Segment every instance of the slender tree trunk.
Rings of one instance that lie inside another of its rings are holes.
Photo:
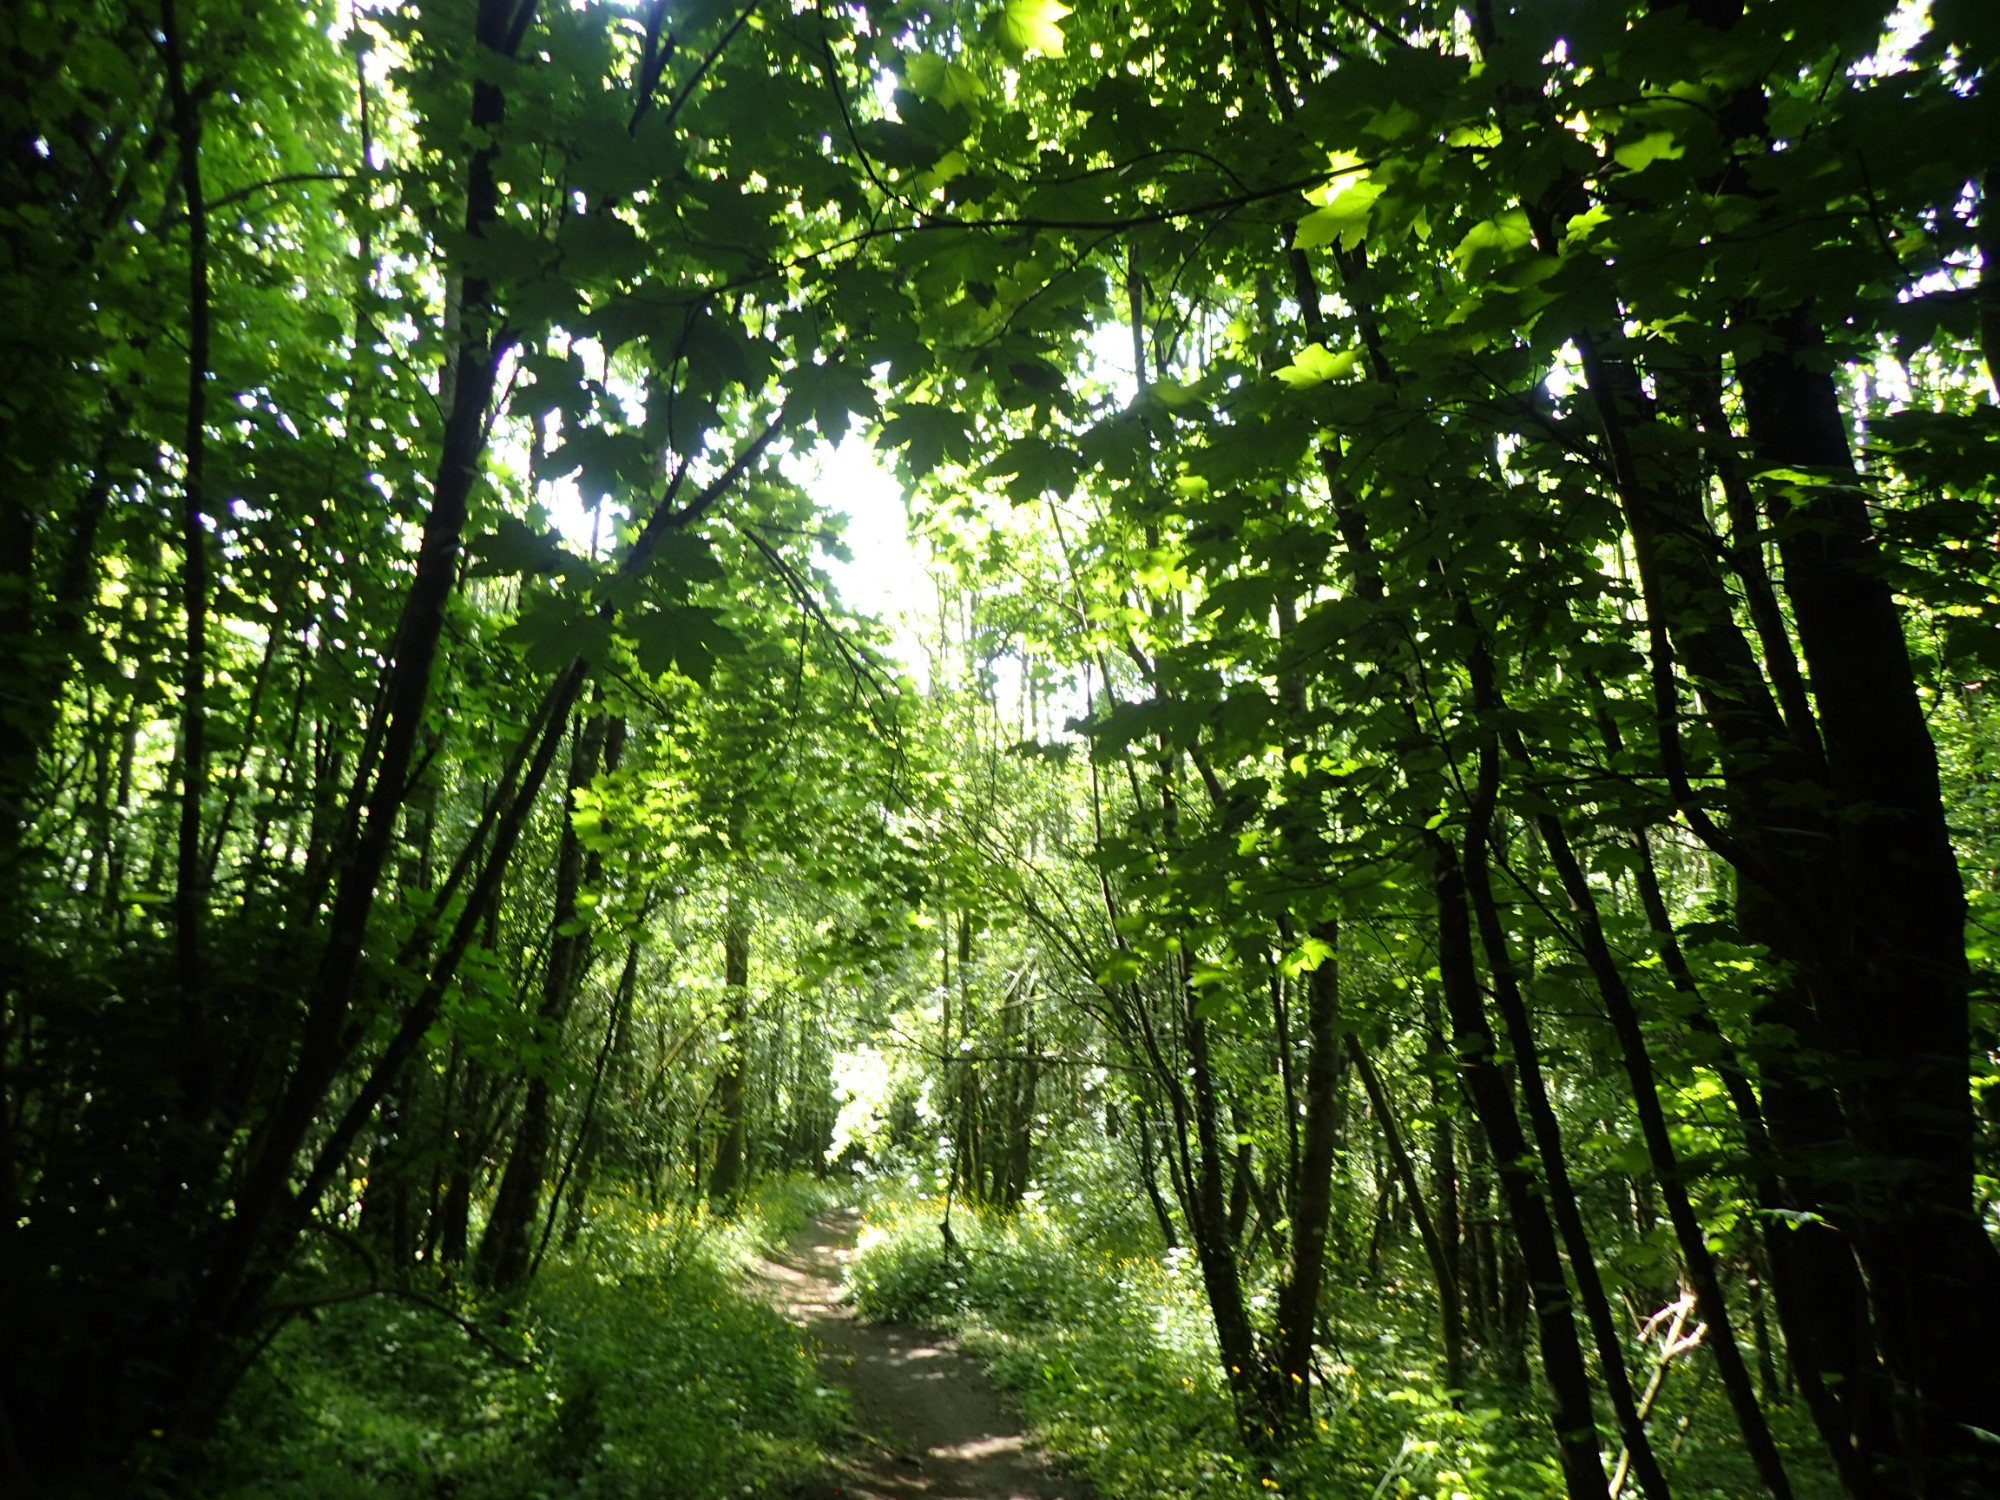
[[[531,1277],[538,1269],[546,1253],[567,1189],[570,1205],[563,1240],[565,1246],[575,1243],[586,1211],[589,1184],[601,1138],[598,1108],[613,1052],[623,1030],[636,992],[641,944],[637,935],[628,940],[626,955],[607,1016],[603,1042],[597,1052],[588,1089],[575,1130],[573,1142],[551,1191],[545,1222],[530,1268]]]
[[[1271,1384],[1266,1400],[1272,1411],[1295,1426],[1309,1419],[1312,1361],[1317,1335],[1317,1313],[1325,1270],[1334,1170],[1340,1135],[1341,1050],[1338,927],[1330,918],[1314,925],[1312,936],[1327,947],[1328,955],[1305,976],[1307,1011],[1303,1133],[1297,1177],[1291,1184],[1289,1212],[1292,1220],[1290,1264],[1277,1296],[1277,1320],[1273,1335],[1275,1357],[1268,1378]]]
[[[1521,988],[1521,977],[1492,892],[1487,851],[1500,774],[1498,747],[1490,737],[1481,744],[1477,758],[1477,789],[1462,864],[1465,889],[1488,960],[1493,998],[1512,1046],[1523,1103],[1542,1162],[1550,1205],[1598,1353],[1606,1386],[1634,1477],[1650,1500],[1667,1500],[1669,1491],[1638,1410],[1623,1348],[1623,1341],[1600,1276],[1569,1173],[1560,1128],[1542,1073],[1538,1042]],[[1483,627],[1462,599],[1457,614],[1474,638],[1470,672],[1474,707],[1489,727],[1503,705]]]
[[[1656,414],[1629,359],[1613,362],[1587,336],[1578,343],[1634,541],[1646,614],[1661,759],[1685,817],[1738,873],[1738,920],[1745,934],[1798,966],[1773,981],[1761,1020],[1796,1037],[1796,1045],[1761,1049],[1762,1105],[1781,1164],[1783,1193],[1794,1212],[1839,1223],[1850,1188],[1824,1165],[1843,1134],[1836,1080],[1815,1059],[1834,1055],[1805,976],[1846,943],[1834,933],[1843,901],[1827,851],[1836,839],[1830,821],[1782,789],[1824,784],[1818,744],[1801,742],[1786,726],[1733,613],[1730,595],[1714,560],[1722,551],[1694,497],[1645,453],[1657,445],[1645,435]],[[1861,1498],[1904,1493],[1883,1485],[1898,1461],[1895,1440],[1882,1419],[1886,1395],[1874,1351],[1868,1300],[1851,1251],[1834,1230],[1768,1238],[1781,1318],[1824,1442],[1851,1493]],[[1710,821],[1687,781],[1673,671],[1676,652],[1700,688],[1730,799],[1727,831]]]
[[[1138,1148],[1141,1183],[1153,1212],[1165,1248],[1175,1248],[1179,1243],[1170,1211],[1159,1189],[1155,1156],[1148,1110],[1141,1104],[1134,1107],[1134,1132]]]
[[[1492,1346],[1499,1337],[1499,1214],[1505,1210],[1496,1200],[1497,1186],[1493,1178],[1491,1150],[1482,1128],[1474,1128],[1470,1156],[1470,1177],[1477,1217],[1469,1226],[1469,1241],[1467,1249],[1468,1284],[1478,1290],[1468,1300],[1477,1313],[1477,1334],[1483,1344]]]
[[[298,1222],[291,1187],[301,1150],[314,1131],[333,1080],[359,1038],[349,1029],[351,1003],[371,915],[399,822],[410,765],[430,696],[430,682],[450,598],[456,586],[461,544],[504,345],[494,324],[497,314],[485,283],[467,283],[466,301],[477,313],[451,352],[458,367],[416,568],[397,627],[380,725],[380,751],[366,795],[360,837],[340,877],[290,1076],[276,1108],[253,1139],[231,1218],[216,1249],[190,1335],[190,1349],[209,1342],[204,1330],[228,1319],[218,1310],[241,1303],[249,1271],[262,1257],[289,1255],[293,1236],[283,1233],[269,1244],[274,1219]],[[466,233],[479,238],[498,212],[499,193],[494,171],[499,148],[492,137],[505,119],[505,96],[497,83],[481,79],[472,87],[471,130],[483,142],[469,158]],[[534,0],[517,7],[504,0],[480,0],[474,44],[502,59],[513,55],[534,15]]]
[[[196,995],[201,987],[201,926],[204,906],[201,851],[202,805],[206,787],[206,708],[209,541],[205,511],[206,412],[211,326],[208,274],[208,226],[202,174],[202,122],[188,82],[185,43],[174,0],[161,0],[161,35],[166,57],[166,79],[189,229],[188,354],[181,513],[182,589],[185,635],[181,675],[181,781],[175,909],[176,959],[183,996],[185,1108],[195,1117],[205,1108],[206,1040],[203,1007]]]
[[[1512,1093],[1497,1063],[1497,1051],[1480,994],[1464,875],[1456,853],[1442,836],[1434,831],[1425,837],[1434,858],[1434,888],[1438,905],[1439,971],[1462,1077],[1493,1152],[1495,1171],[1514,1227],[1532,1299],[1550,1400],[1550,1416],[1568,1500],[1605,1500],[1607,1490],[1587,1371],[1578,1339],[1554,1229],[1530,1167],[1531,1149],[1521,1128]]]
[[[746,1103],[750,1033],[748,974],[750,939],[747,904],[740,892],[732,892],[727,900],[724,939],[724,983],[730,1035],[728,1050],[716,1088],[716,1103],[722,1126],[709,1182],[709,1196],[719,1204],[731,1204],[743,1187],[747,1138]]]
[[[1666,1500],[1669,1491],[1638,1410],[1619,1329],[1603,1284],[1567,1165],[1559,1121],[1551,1104],[1540,1061],[1539,1046],[1492,893],[1482,844],[1468,838],[1466,883],[1489,964],[1494,1002],[1509,1036],[1524,1106],[1546,1179],[1549,1202],[1596,1347],[1603,1377],[1634,1476],[1643,1493],[1655,1500]]]
[[[353,1145],[436,1022],[458,967],[495,900],[534,802],[554,761],[563,725],[580,692],[586,665],[577,658],[548,691],[539,744],[507,809],[496,825],[491,849],[459,919],[433,963],[428,978],[353,1095],[310,1155],[299,1186],[273,1205],[262,1237],[223,1242],[225,1254],[240,1246],[247,1250],[241,1263],[221,1258],[209,1284],[215,1294],[233,1290],[211,1323],[205,1318],[188,1331],[186,1359],[190,1370],[199,1371],[254,1322],[314,1210],[346,1162]],[[206,1380],[190,1380],[189,1418],[196,1426],[215,1415],[214,1395]],[[260,1238],[271,1246],[269,1254],[255,1256]]]
[[[1713,1257],[1686,1190],[1662,1106],[1648,1048],[1630,991],[1602,930],[1594,895],[1558,817],[1544,812],[1536,821],[1572,910],[1581,947],[1617,1037],[1642,1135],[1695,1294],[1698,1312],[1710,1329],[1709,1341],[1741,1434],[1762,1482],[1776,1500],[1790,1500],[1790,1482],[1741,1355]]]
[[[1264,1383],[1259,1376],[1260,1356],[1244,1293],[1235,1246],[1230,1240],[1223,1185],[1226,1176],[1222,1146],[1217,1085],[1210,1058],[1208,1027],[1197,1011],[1197,997],[1188,981],[1187,957],[1183,953],[1178,961],[1182,1039],[1188,1063],[1188,1086],[1195,1131],[1192,1194],[1184,1203],[1228,1385],[1232,1393],[1240,1433],[1253,1452],[1268,1452],[1279,1438],[1264,1403]]]
[[[1668,977],[1689,1007],[1689,1023],[1715,1045],[1714,1066],[1737,1112],[1753,1167],[1753,1192],[1766,1217],[1762,1233],[1770,1286],[1778,1290],[1777,1309],[1786,1333],[1788,1366],[1850,1494],[1869,1494],[1875,1483],[1856,1451],[1876,1452],[1887,1439],[1887,1413],[1878,1385],[1863,1363],[1869,1338],[1866,1292],[1851,1254],[1824,1223],[1799,1224],[1797,1215],[1828,1202],[1830,1189],[1811,1186],[1801,1198],[1796,1167],[1781,1180],[1781,1153],[1766,1124],[1767,1104],[1789,1125],[1811,1113],[1822,1117],[1818,1129],[1791,1135],[1793,1161],[1804,1159],[1813,1140],[1830,1140],[1839,1128],[1822,1091],[1792,1088],[1774,1076],[1761,1099],[1734,1047],[1713,1018],[1683,952],[1655,868],[1651,842],[1643,832],[1633,834],[1636,882],[1643,909],[1656,937]],[[1607,713],[1598,714],[1607,746],[1615,755],[1622,747]],[[1857,1446],[1851,1435],[1859,1430],[1880,1435]],[[1786,1104],[1796,1095],[1810,1102]]]
[[[578,797],[596,778],[605,750],[607,720],[593,708],[574,735],[562,814],[543,988],[537,1016],[538,1027],[554,1052],[587,970],[593,946],[589,927],[581,918],[581,896],[586,877],[585,852],[575,827]],[[514,1291],[526,1284],[533,1263],[531,1240],[547,1172],[553,1125],[553,1086],[546,1070],[540,1068],[527,1077],[522,1117],[479,1250],[474,1272],[482,1284],[499,1291]]]
[[[1434,1217],[1424,1198],[1422,1188],[1387,1091],[1359,1039],[1350,1039],[1349,1047],[1395,1171],[1403,1186],[1438,1292],[1446,1380],[1454,1407],[1463,1409],[1466,1386],[1465,1338],[1460,1279],[1455,1262],[1456,1204],[1452,1205],[1453,1238],[1448,1241],[1441,1227],[1442,1213]],[[1441,1173],[1434,1175],[1441,1184],[1447,1178]]]

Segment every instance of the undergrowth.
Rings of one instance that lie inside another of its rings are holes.
[[[872,1204],[849,1281],[863,1315],[948,1327],[1014,1391],[1049,1448],[1111,1500],[1240,1500],[1255,1495],[1307,1500],[1540,1500],[1564,1492],[1536,1400],[1517,1388],[1473,1390],[1462,1411],[1451,1405],[1435,1366],[1430,1304],[1405,1291],[1417,1280],[1388,1275],[1361,1294],[1350,1288],[1329,1312],[1336,1334],[1322,1353],[1311,1432],[1269,1466],[1253,1462],[1237,1441],[1196,1268],[1185,1249],[1161,1253],[1148,1225],[1115,1222],[1092,1194],[1030,1205],[1008,1219],[953,1209],[953,1251],[940,1233],[941,1205],[934,1197],[887,1197]],[[1725,1414],[1692,1377],[1684,1377],[1699,1413],[1661,1406],[1653,1429],[1673,1472],[1676,1495],[1728,1500],[1758,1490]],[[1815,1474],[1794,1470],[1802,1495],[1830,1493]],[[1709,1440],[1684,1447],[1680,1439],[1696,1421]]]
[[[818,1467],[820,1448],[841,1419],[838,1397],[821,1386],[799,1332],[745,1290],[740,1269],[748,1253],[780,1242],[825,1201],[816,1184],[769,1184],[731,1220],[691,1207],[658,1214],[618,1202],[598,1207],[572,1250],[552,1256],[523,1303],[505,1310],[456,1299],[460,1322],[436,1307],[379,1295],[333,1304],[287,1325],[241,1390],[209,1459],[200,1493],[221,1500],[667,1500],[779,1495]],[[444,1303],[453,1293],[442,1284],[425,1289],[426,1302]]]

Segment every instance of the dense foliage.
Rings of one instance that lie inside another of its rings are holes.
[[[1978,0],[1497,0],[1322,4],[419,0],[394,8],[263,0],[20,0],[0,14],[0,329],[10,374],[0,414],[0,1481],[52,1494],[348,1483],[474,1493],[697,1493],[789,1480],[829,1416],[790,1336],[662,1238],[786,1171],[855,1170],[925,1196],[861,1262],[865,1305],[966,1323],[1109,1493],[1987,1496],[2000,1488],[2000,1035],[1993,1006],[2000,294],[1990,203],[2000,11]],[[895,635],[833,593],[840,521],[806,456],[846,437],[896,465],[931,561],[936,605]],[[738,1419],[741,1447],[675,1449],[611,1368]]]
[[[502,1327],[470,1296],[455,1308],[405,1296],[327,1303],[280,1333],[233,1403],[203,1470],[203,1493],[218,1497],[457,1496],[512,1500],[525,1496],[584,1495],[620,1500],[674,1493],[724,1495],[777,1489],[818,1469],[820,1445],[837,1429],[842,1416],[837,1392],[824,1385],[793,1329],[777,1312],[744,1298],[738,1276],[743,1259],[794,1228],[816,1196],[787,1183],[726,1225],[696,1207],[651,1213],[626,1202],[607,1203],[578,1242],[555,1257]]]

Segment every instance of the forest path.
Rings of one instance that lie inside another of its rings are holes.
[[[1059,1474],[1027,1435],[1024,1425],[980,1367],[943,1334],[909,1325],[864,1323],[842,1300],[842,1272],[851,1259],[863,1216],[851,1208],[820,1213],[778,1256],[758,1261],[753,1268],[769,1301],[814,1336],[826,1380],[849,1392],[855,1434],[828,1478],[794,1492],[792,1500],[1088,1500],[1088,1488]]]

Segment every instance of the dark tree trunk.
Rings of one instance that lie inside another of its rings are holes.
[[[599,1051],[570,1156],[553,1191],[559,1198],[568,1184],[570,1204],[561,1241],[566,1248],[576,1243],[586,1215],[591,1187],[607,1133],[603,1123],[602,1104],[605,1087],[629,1031],[631,1010],[637,993],[642,939],[636,935],[630,938],[613,999],[604,1040]]]
[[[1462,1409],[1466,1386],[1465,1337],[1460,1278],[1455,1261],[1457,1218],[1454,1186],[1448,1222],[1442,1201],[1435,1217],[1425,1201],[1416,1170],[1386,1090],[1365,1050],[1357,1040],[1350,1042],[1350,1050],[1394,1168],[1408,1198],[1418,1233],[1432,1270],[1440,1305],[1441,1339],[1452,1403]],[[1434,1172],[1434,1181],[1441,1186],[1451,1180],[1448,1169]],[[1448,1125],[1441,1122],[1438,1130],[1449,1152]],[[1451,1223],[1451,1233],[1448,1239],[1442,1225]]]
[[[1744,1441],[1762,1482],[1776,1500],[1790,1500],[1790,1482],[1744,1363],[1708,1241],[1689,1198],[1660,1101],[1649,1052],[1633,999],[1602,929],[1595,898],[1558,817],[1544,813],[1536,820],[1573,914],[1579,942],[1617,1037],[1642,1135],[1696,1299],[1697,1311],[1710,1327],[1709,1343]]]
[[[1499,918],[1482,849],[1469,838],[1466,859],[1466,883],[1488,959],[1493,997],[1509,1038],[1523,1102],[1546,1179],[1548,1198],[1599,1358],[1602,1374],[1633,1474],[1644,1495],[1662,1500],[1669,1494],[1634,1395],[1619,1329],[1600,1275],[1568,1167],[1558,1118],[1548,1095],[1532,1021],[1520,989],[1510,945]]]
[[[577,795],[596,777],[606,730],[605,719],[593,713],[578,727],[573,741],[558,849],[546,964],[536,1022],[553,1052],[587,968],[592,943],[588,927],[578,919],[585,874],[585,853],[574,826]],[[520,1120],[475,1262],[475,1275],[481,1284],[498,1291],[515,1291],[526,1283],[532,1263],[532,1241],[552,1146],[553,1093],[548,1071],[539,1068],[528,1077]]]
[[[1753,460],[1760,469],[1805,473],[1807,483],[1768,482],[1764,496],[1825,747],[1825,773],[1812,788],[1827,794],[1814,848],[1745,872],[1769,892],[1775,950],[1795,967],[1797,1002],[1824,1054],[1814,1076],[1785,1081],[1775,1092],[1831,1086],[1853,1186],[1828,1213],[1865,1275],[1879,1370],[1840,1394],[1843,1409],[1877,1383],[1888,1389],[1895,1428],[1888,1447],[1853,1419],[1844,1438],[1864,1456],[1843,1475],[1857,1493],[1972,1496],[2000,1490],[2000,1361],[2000,1259],[1975,1210],[1964,895],[1943,812],[1938,771],[1899,617],[1855,471],[1830,356],[1810,300],[1776,291],[1741,308],[1732,325]],[[1769,150],[1765,94],[1754,84],[1739,89],[1722,117],[1735,146]],[[1655,0],[1656,9],[1680,2],[1701,23],[1728,31],[1742,15],[1737,4]],[[1728,765],[1733,791],[1773,776],[1773,766]],[[1731,172],[1718,188],[1756,198],[1765,192],[1748,173]],[[1990,204],[1982,204],[1981,240],[1991,244]],[[1979,286],[1982,313],[1994,308],[1985,277]],[[1817,931],[1800,919],[1805,910],[1820,916]]]
[[[1454,1032],[1453,1045],[1469,1097],[1492,1149],[1496,1174],[1514,1229],[1532,1299],[1550,1402],[1550,1417],[1569,1500],[1604,1500],[1607,1490],[1588,1376],[1577,1334],[1553,1224],[1529,1163],[1534,1160],[1507,1082],[1498,1065],[1497,1051],[1480,992],[1464,876],[1455,850],[1435,831],[1426,836],[1435,864],[1433,876],[1438,909],[1439,974]]]
[[[1269,1370],[1266,1402],[1273,1414],[1294,1427],[1309,1419],[1312,1366],[1320,1291],[1324,1277],[1334,1171],[1341,1127],[1342,1046],[1339,1031],[1339,929],[1332,920],[1316,923],[1311,933],[1329,953],[1306,977],[1306,1059],[1303,1138],[1289,1205],[1292,1224],[1290,1264],[1277,1296],[1277,1322],[1273,1335],[1275,1357]]]
[[[1207,1023],[1200,1017],[1183,954],[1180,959],[1179,984],[1183,1043],[1188,1061],[1188,1082],[1195,1135],[1192,1191],[1184,1201],[1225,1375],[1234,1403],[1240,1433],[1254,1452],[1269,1452],[1279,1439],[1265,1403],[1258,1348],[1245,1297],[1235,1246],[1230,1238],[1224,1192],[1225,1171],[1216,1081],[1211,1064]]]
[[[1760,464],[1823,475],[1820,487],[1770,486],[1768,497],[1793,613],[1819,713],[1833,796],[1851,814],[1831,822],[1840,900],[1835,942],[1795,957],[1816,1018],[1836,1059],[1846,1133],[1863,1171],[1843,1227],[1868,1278],[1879,1352],[1893,1391],[1900,1463],[1914,1494],[1983,1495],[2000,1489],[2000,1448],[1970,1435],[2000,1429],[2000,1261],[1975,1211],[1965,900],[1943,810],[1937,765],[1894,601],[1852,466],[1837,393],[1808,312],[1797,308],[1767,325],[1776,348],[1744,364],[1742,383],[1753,452]]]
[[[360,1038],[350,1013],[369,923],[400,820],[411,761],[430,699],[431,680],[449,601],[457,585],[461,546],[503,348],[486,322],[492,311],[488,286],[471,282],[464,299],[482,315],[451,352],[457,369],[417,564],[396,629],[390,673],[378,721],[380,750],[354,808],[361,830],[340,875],[289,1078],[273,1113],[254,1137],[234,1206],[201,1289],[187,1344],[197,1363],[208,1365],[214,1337],[237,1321],[252,1286],[273,1280],[305,1219],[291,1190],[302,1152],[321,1118],[333,1081]],[[499,191],[494,172],[499,146],[488,143],[473,151],[467,170],[466,233],[479,238],[498,212]],[[498,56],[512,56],[533,16],[533,7],[481,0],[475,27],[475,45]],[[505,119],[506,97],[498,84],[482,80],[471,88],[471,126],[490,135]]]
[[[709,1181],[709,1196],[720,1205],[732,1203],[744,1184],[747,1133],[746,1102],[750,1022],[748,980],[750,932],[745,904],[740,894],[732,893],[728,900],[724,937],[724,979],[730,1036],[728,1049],[716,1087],[716,1104],[721,1127]]]
[[[1137,1141],[1141,1182],[1161,1234],[1164,1247],[1173,1249],[1179,1243],[1172,1217],[1158,1184],[1156,1159],[1150,1124],[1150,1113],[1142,1103],[1134,1108],[1135,1124],[1134,1133]]]

